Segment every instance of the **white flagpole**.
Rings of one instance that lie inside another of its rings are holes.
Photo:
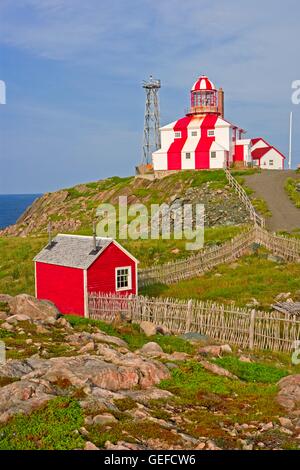
[[[293,117],[293,112],[291,112],[290,115],[290,123],[289,140],[289,160],[288,164],[290,170],[292,166],[292,135]]]

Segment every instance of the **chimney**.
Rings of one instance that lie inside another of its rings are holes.
[[[220,115],[220,116],[224,118],[224,92],[222,88],[219,88],[218,93],[218,112]]]
[[[97,252],[97,248],[96,233],[96,224],[97,223],[93,222],[93,248],[94,252]]]
[[[52,229],[51,222],[49,219],[48,226],[48,245],[51,246],[52,242],[52,235],[51,233]]]

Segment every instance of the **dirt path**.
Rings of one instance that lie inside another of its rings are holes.
[[[272,231],[283,230],[290,231],[297,228],[300,228],[300,209],[297,209],[288,196],[284,188],[285,181],[289,177],[300,179],[300,175],[291,170],[278,171],[274,170],[263,170],[260,174],[256,174],[245,177],[245,184],[255,192],[255,196],[265,200],[272,214],[272,216],[266,219],[267,228]]]

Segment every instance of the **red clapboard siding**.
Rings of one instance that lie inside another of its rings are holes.
[[[61,313],[68,314],[75,314],[84,316],[84,271],[81,269],[67,267],[36,262],[36,298],[41,299],[49,300],[54,303]]]
[[[115,267],[124,267],[131,266],[132,270],[132,290],[120,291],[121,295],[130,294],[137,294],[136,283],[136,263],[125,253],[113,243],[111,243],[95,262],[90,266],[87,272],[87,280],[88,292],[94,292],[115,293]]]

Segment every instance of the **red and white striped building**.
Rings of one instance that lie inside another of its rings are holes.
[[[212,82],[205,76],[200,76],[191,89],[191,106],[185,117],[161,127],[161,148],[152,154],[154,172],[164,172],[178,170],[199,169],[216,169],[235,164],[239,166],[251,166],[262,160],[252,152],[253,140],[244,138],[245,130],[231,123],[224,118],[224,93],[221,87],[218,91]],[[266,143],[271,150],[263,160],[263,168],[283,169],[285,157],[273,147]],[[277,152],[276,157],[273,151]]]

